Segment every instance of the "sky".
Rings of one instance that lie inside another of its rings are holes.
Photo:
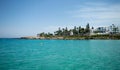
[[[37,33],[46,32],[50,32],[52,33],[58,29],[58,27],[64,28],[67,27],[69,28],[67,29],[74,28],[74,26],[78,26],[85,27],[88,22],[90,25],[90,27],[110,26],[112,24],[116,24],[114,25],[120,26],[120,0],[0,0],[0,38],[5,38],[5,37],[9,38],[27,36],[36,36]]]

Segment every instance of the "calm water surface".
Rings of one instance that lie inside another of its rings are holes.
[[[11,39],[0,39],[0,70],[120,70],[120,40],[29,40]]]

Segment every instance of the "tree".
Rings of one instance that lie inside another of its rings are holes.
[[[84,35],[85,31],[84,27],[83,29],[82,27],[81,29],[80,32],[81,30],[81,35]]]
[[[65,29],[63,27],[62,32],[62,36],[65,36]]]
[[[94,27],[91,28],[94,29]]]
[[[52,33],[48,32],[47,36],[50,37],[54,36],[53,35]]]
[[[61,31],[60,26],[58,30],[58,35],[61,36],[62,36],[62,29]]]
[[[81,32],[81,26],[79,26],[78,31],[79,36]]]
[[[61,31],[60,26],[57,31],[56,31],[53,33],[57,36],[62,36],[62,29]]]
[[[77,28],[76,32],[77,30],[76,34],[78,37],[79,33],[79,27],[77,27]]]
[[[114,27],[113,29],[113,33],[116,34],[118,31],[118,27]]]
[[[45,36],[45,33],[43,32],[41,33],[40,34],[41,37]]]
[[[66,26],[65,31],[65,36],[68,36],[68,28]]]
[[[86,26],[85,33],[89,34],[90,33],[90,29],[89,22]]]
[[[76,36],[78,32],[77,31],[76,25],[75,27],[74,25],[73,34],[75,36]]]

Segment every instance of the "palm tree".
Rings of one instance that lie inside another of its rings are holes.
[[[79,26],[78,30],[79,36],[81,33],[81,26]]]
[[[76,26],[74,26],[73,33],[74,36],[78,35],[77,34],[77,30]]]
[[[90,29],[89,22],[86,26],[85,32],[86,34],[90,34]]]

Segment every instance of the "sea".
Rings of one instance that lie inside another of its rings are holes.
[[[120,40],[36,40],[18,39],[6,39],[2,38],[4,39],[0,39],[0,70],[120,70]]]

